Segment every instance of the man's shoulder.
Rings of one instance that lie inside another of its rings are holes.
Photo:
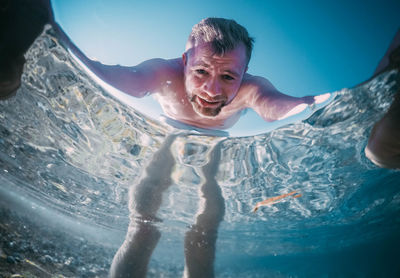
[[[263,106],[272,100],[280,99],[284,95],[277,90],[269,80],[263,77],[259,76],[253,75],[246,73],[243,78],[240,90],[238,95],[244,105],[249,108],[256,109],[261,106]]]
[[[181,79],[183,78],[183,65],[181,59],[177,58],[178,59],[168,59],[157,58],[146,61],[141,65],[145,67],[140,69],[144,73],[151,76],[151,78],[159,84],[163,83],[166,81],[171,81]]]
[[[262,90],[261,89],[267,87],[262,83],[266,82],[266,79],[259,76],[252,75],[247,73],[244,74],[238,96],[247,100],[251,99],[262,94]]]
[[[251,93],[252,94],[263,96],[267,96],[276,94],[278,91],[269,80],[263,77],[259,76],[253,75],[246,73],[243,78],[241,86],[241,90],[242,90],[247,94]]]
[[[154,58],[154,59],[149,60],[145,63],[149,66],[155,71],[156,71],[175,74],[173,73],[179,73],[183,72],[183,66],[182,59],[177,58],[173,59]]]

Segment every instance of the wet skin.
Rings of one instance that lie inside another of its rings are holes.
[[[173,119],[194,126],[209,129],[227,129],[235,124],[244,109],[250,108],[254,110],[266,121],[273,121],[285,118],[303,111],[309,104],[322,102],[329,98],[330,94],[326,94],[318,96],[294,97],[286,95],[278,91],[267,79],[246,73],[247,69],[247,61],[245,47],[240,43],[230,51],[226,52],[222,55],[215,54],[210,44],[188,45],[185,52],[181,58],[167,60],[163,59],[152,59],[131,67],[115,65],[105,65],[90,59],[76,47],[59,27],[55,26],[61,40],[86,67],[104,81],[123,92],[136,97],[141,97],[151,94],[155,97],[162,107],[164,114]]]
[[[177,120],[197,127],[215,129],[223,129],[231,127],[239,119],[242,109],[252,108],[267,121],[272,121],[284,118],[303,111],[309,104],[322,102],[329,98],[329,94],[313,97],[312,96],[299,98],[288,96],[279,92],[269,81],[264,78],[247,74],[247,60],[244,47],[242,43],[232,50],[220,55],[215,54],[209,44],[203,44],[189,49],[182,55],[182,59],[166,60],[167,68],[162,79],[166,86],[160,86],[155,94],[166,115]]]

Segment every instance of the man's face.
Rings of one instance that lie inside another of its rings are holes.
[[[188,54],[184,54],[183,58],[185,66],[184,72],[185,78],[185,85],[188,96],[194,109],[199,115],[207,117],[213,117],[219,114],[223,106],[229,104],[237,94],[240,87],[243,76],[247,68],[247,61],[245,47],[242,43],[231,51],[226,53],[222,56],[216,55],[209,44],[203,44],[198,46],[191,48]]]

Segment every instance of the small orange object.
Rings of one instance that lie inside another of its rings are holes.
[[[302,196],[301,194],[297,194],[297,191],[292,191],[292,192],[269,198],[263,201],[257,203],[253,210],[253,212],[256,212],[260,206],[266,206],[278,203],[278,202],[282,201],[283,198],[296,194],[298,195],[293,196],[293,198],[297,198]]]

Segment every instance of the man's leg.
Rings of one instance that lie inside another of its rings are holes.
[[[137,185],[132,187],[129,195],[130,223],[126,237],[124,242],[114,257],[110,271],[110,277],[146,277],[147,268],[151,255],[158,242],[161,235],[154,223],[156,220],[156,214],[162,202],[162,193],[172,184],[171,175],[175,161],[171,153],[170,148],[177,135],[168,135],[160,149],[154,154],[151,161],[145,170],[145,174]]]
[[[221,193],[221,190],[215,178],[220,161],[221,153],[221,141],[214,146],[210,154],[210,160],[206,165],[202,167],[203,176],[205,179],[201,189],[203,201],[202,211],[197,217],[196,224],[186,233],[185,240],[185,277],[214,277],[214,270],[215,248],[217,237],[218,227],[224,216],[225,208],[224,200]]]

